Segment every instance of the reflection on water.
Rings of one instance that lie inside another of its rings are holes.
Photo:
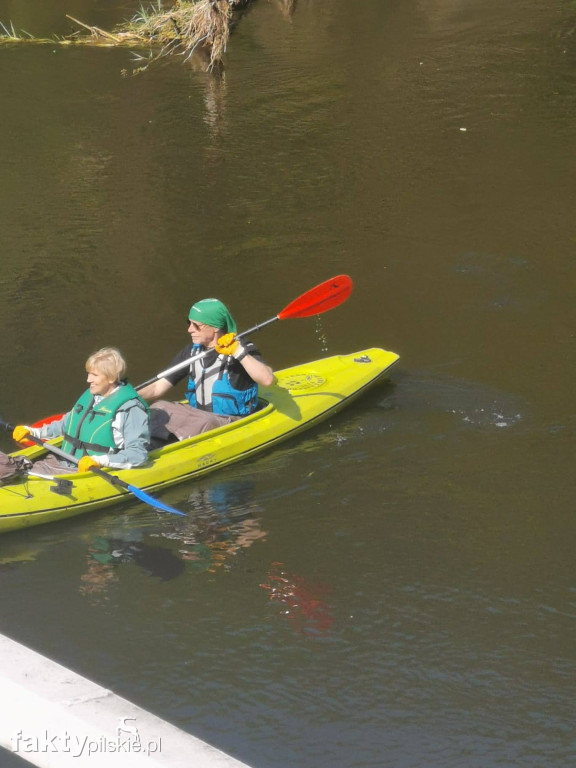
[[[148,575],[163,581],[168,581],[181,575],[185,566],[181,559],[169,549],[156,546],[150,546],[143,541],[137,541],[132,538],[97,536],[88,544],[87,571],[79,577],[81,582],[80,591],[84,596],[93,598],[97,596],[107,598],[109,587],[119,580],[117,566],[124,564],[133,564],[139,567]]]
[[[211,485],[198,485],[189,495],[187,501],[188,509],[186,518],[175,520],[171,519],[161,532],[152,536],[174,541],[179,544],[178,554],[187,562],[189,567],[199,571],[213,571],[217,568],[224,566],[228,569],[232,567],[234,557],[257,541],[266,537],[266,532],[261,529],[259,519],[255,516],[260,510],[254,498],[254,481],[250,478],[243,478]]]
[[[312,582],[287,570],[282,562],[273,562],[269,569],[266,582],[260,584],[260,587],[268,591],[270,601],[274,604],[279,606],[281,615],[287,619],[295,631],[306,635],[325,638],[330,635],[334,621],[331,608],[328,599],[331,593],[331,588],[327,585]]]
[[[275,0],[275,5],[279,6],[279,7],[285,17],[291,19],[296,11],[298,0]]]
[[[225,158],[225,148],[224,143],[229,137],[229,133],[226,115],[226,96],[227,88],[225,71],[208,73],[205,80],[204,101],[205,110],[204,121],[209,128],[211,141],[206,144],[206,158],[209,163],[214,163]]]
[[[136,567],[147,576],[165,583],[179,578],[186,572],[213,572],[224,565],[226,571],[232,567],[236,556],[266,536],[256,515],[260,509],[254,498],[254,481],[242,478],[212,485],[194,487],[187,499],[187,517],[177,519],[161,517],[159,526],[157,517],[142,515],[132,516],[123,514],[106,523],[105,517],[98,521],[95,535],[87,535],[80,526],[78,538],[85,548],[85,569],[79,576],[81,594],[95,604],[110,599],[110,589],[121,581],[123,567]],[[0,572],[30,563],[51,552],[62,543],[60,536],[47,536],[43,542],[42,532],[35,538],[22,533],[12,537],[3,537],[0,558]],[[149,530],[152,525],[161,532]],[[91,529],[89,519],[86,528]]]

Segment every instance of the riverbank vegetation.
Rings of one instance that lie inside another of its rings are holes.
[[[6,26],[0,22],[0,43],[45,43],[65,45],[118,46],[134,49],[135,58],[138,64],[133,73],[141,72],[158,59],[172,55],[180,55],[186,62],[196,53],[204,55],[207,68],[211,70],[221,66],[232,27],[238,20],[242,11],[255,0],[177,0],[166,5],[161,0],[157,0],[153,5],[141,7],[134,17],[111,31],[92,26],[70,16],[66,17],[74,24],[75,30],[70,34],[60,38],[44,39],[36,38],[25,32],[17,32],[12,25]],[[296,0],[280,0],[281,7],[291,15],[296,7]]]

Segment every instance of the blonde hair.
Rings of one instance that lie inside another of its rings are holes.
[[[86,362],[86,371],[89,372],[95,370],[99,373],[104,374],[110,380],[114,382],[120,381],[126,375],[127,366],[123,357],[119,351],[115,348],[109,347],[105,347],[92,354]]]

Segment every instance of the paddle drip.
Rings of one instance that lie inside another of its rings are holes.
[[[324,354],[328,353],[329,349],[328,344],[328,338],[321,318],[318,314],[315,318],[314,329],[315,334],[318,339],[320,343],[321,352]]]

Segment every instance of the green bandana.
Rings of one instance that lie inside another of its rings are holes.
[[[220,329],[227,333],[236,333],[237,329],[236,325],[227,307],[218,299],[208,298],[195,303],[191,308],[189,314],[189,320],[208,325]]]

